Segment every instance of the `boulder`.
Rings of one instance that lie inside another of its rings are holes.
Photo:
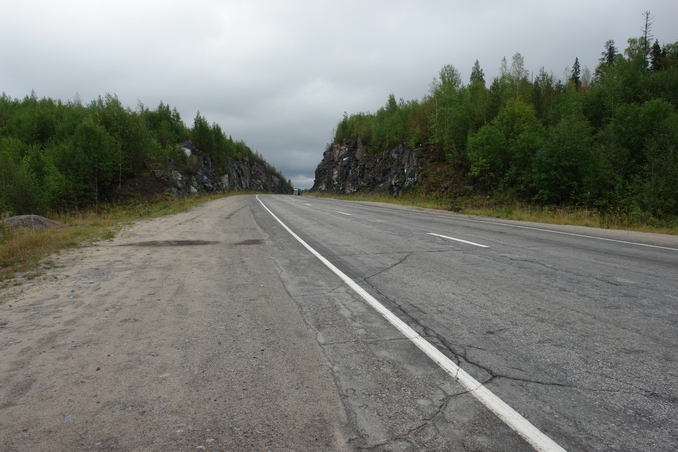
[[[60,223],[38,215],[21,215],[8,218],[3,222],[11,229],[14,230],[22,229],[33,230],[42,230],[62,225]]]

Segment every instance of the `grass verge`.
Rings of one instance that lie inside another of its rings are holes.
[[[7,287],[10,279],[22,272],[25,279],[33,279],[40,276],[45,270],[54,267],[54,262],[45,258],[60,250],[104,240],[110,240],[125,225],[142,218],[150,218],[182,212],[206,202],[226,195],[204,195],[199,198],[189,198],[177,199],[171,198],[124,204],[111,204],[99,207],[99,212],[89,211],[82,211],[50,216],[54,220],[60,222],[61,226],[45,230],[27,230],[9,231],[0,221],[0,288]],[[20,285],[20,281],[15,281],[14,285]]]

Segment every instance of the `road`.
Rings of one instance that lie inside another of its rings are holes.
[[[142,221],[122,231],[116,238],[54,256],[41,278],[19,280],[3,290],[0,316],[0,450],[485,450],[674,450],[678,448],[678,237],[504,221],[410,208],[294,196],[263,195],[226,197],[181,214]]]
[[[478,381],[556,443],[567,450],[676,450],[678,444],[678,237],[502,221],[426,211],[313,198],[260,196],[261,201],[292,231]],[[295,240],[268,212],[254,210],[257,223],[266,230],[287,290],[298,303],[334,368],[335,380],[366,447],[477,450],[530,450],[526,442],[400,334]]]

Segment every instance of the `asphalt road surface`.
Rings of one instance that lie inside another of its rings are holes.
[[[60,255],[44,276],[4,290],[0,312],[0,450],[534,450],[677,450],[678,442],[678,237],[514,222],[399,207],[294,196],[259,195],[223,198],[183,214],[140,222],[109,241]]]
[[[313,198],[260,196],[261,201],[291,230],[428,341],[562,448],[569,450],[677,450],[678,443],[678,237],[503,221],[412,209]],[[297,242],[266,212],[253,209],[257,223],[270,234],[268,239],[289,293],[296,300],[333,366],[336,381],[350,417],[360,434],[361,446],[391,449],[530,450],[525,441],[407,340]]]

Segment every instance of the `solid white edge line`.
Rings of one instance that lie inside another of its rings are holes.
[[[428,235],[439,237],[441,238],[459,242],[476,246],[486,248],[490,247],[485,245],[484,245],[464,240],[451,237],[435,233],[428,233]]]
[[[389,322],[452,377],[460,383],[478,400],[523,438],[538,451],[566,451],[562,447],[534,426],[530,422],[470,375],[458,366],[380,303],[360,286],[304,241],[285,224],[261,201],[258,194],[256,198],[268,213],[303,246],[324,264],[385,318]]]

